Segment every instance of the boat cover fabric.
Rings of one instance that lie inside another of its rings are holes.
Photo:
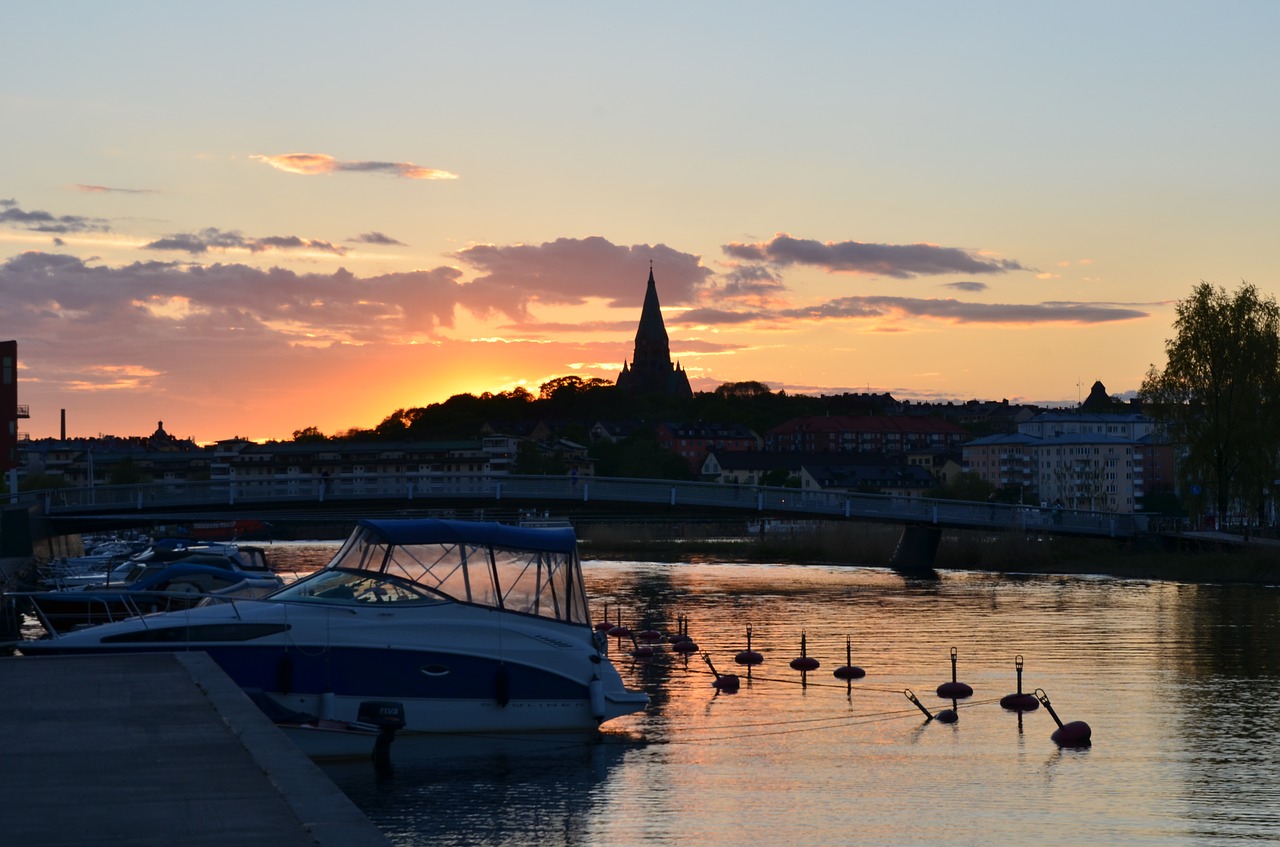
[[[571,554],[576,550],[576,534],[572,527],[531,528],[485,522],[424,518],[420,519],[363,519],[359,523],[393,544],[401,545],[437,543],[487,545]]]

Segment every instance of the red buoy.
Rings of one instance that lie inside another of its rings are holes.
[[[952,668],[952,682],[940,684],[936,690],[937,696],[952,699],[962,699],[972,696],[973,690],[970,686],[956,680],[957,655],[957,649],[953,646],[950,653]]]
[[[630,655],[635,658],[650,658],[654,655],[655,651],[654,647],[648,644],[640,644],[633,635],[632,639],[633,649]]]
[[[816,659],[807,656],[806,645],[806,635],[802,630],[801,643],[801,656],[794,659],[790,663],[791,668],[798,671],[805,672],[815,670],[820,667],[820,662]]]
[[[677,618],[677,632],[667,637],[667,641],[673,645],[685,641],[692,641],[691,637],[687,634],[687,618],[680,614]]]
[[[662,641],[662,635],[659,631],[651,629],[644,629],[635,634],[638,641],[646,643],[656,643]]]
[[[698,645],[689,637],[685,635],[683,640],[673,643],[671,649],[677,653],[688,654],[697,652],[699,649]]]
[[[1073,721],[1062,725],[1051,735],[1051,739],[1061,747],[1091,747],[1091,729],[1088,724],[1082,721]]]
[[[853,666],[851,662],[851,641],[848,636],[846,639],[846,665],[837,668],[832,672],[835,678],[848,681],[855,679],[859,679],[865,676],[865,672],[861,667]]]
[[[954,708],[949,709],[944,709],[938,712],[934,717],[939,723],[949,724],[958,722],[958,711]]]
[[[717,690],[727,694],[732,693],[736,693],[740,687],[740,680],[738,676],[731,674],[723,675],[718,672],[712,663],[708,654],[703,653],[704,662],[705,661],[715,677],[713,685]]]
[[[1058,729],[1051,735],[1051,739],[1060,747],[1082,748],[1091,746],[1091,729],[1088,724],[1082,721],[1075,721],[1064,724],[1056,713],[1043,689],[1036,689],[1035,696],[1058,725]]]
[[[1001,698],[1000,705],[1007,710],[1022,712],[1032,711],[1039,708],[1039,702],[1034,694],[1022,692],[1023,656],[1019,654],[1015,658],[1015,664],[1017,680],[1017,691]]]
[[[747,644],[747,649],[739,652],[735,656],[735,663],[749,667],[762,664],[764,659],[763,655],[757,651],[751,650],[752,627],[748,624],[746,628]]]
[[[606,632],[608,636],[617,638],[620,640],[625,637],[632,637],[632,629],[622,626],[621,617],[621,611],[619,607],[617,610],[617,621],[615,625]]]
[[[614,624],[608,620],[608,606],[607,602],[604,606],[604,619],[595,625],[595,629],[606,633],[615,626]]]

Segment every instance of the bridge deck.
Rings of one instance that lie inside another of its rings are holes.
[[[854,493],[662,480],[491,475],[368,474],[333,478],[298,476],[63,489],[20,495],[60,526],[131,516],[249,513],[303,508],[310,514],[381,508],[381,513],[429,508],[521,507],[565,509],[586,507],[687,515],[698,514],[741,515],[744,519],[779,515],[795,519],[864,520],[907,525],[918,524],[950,528],[1007,530],[1012,528],[1039,533],[1128,539],[1146,528],[1140,515]]]

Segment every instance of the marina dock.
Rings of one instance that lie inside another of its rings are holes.
[[[5,844],[80,847],[87,844],[286,847],[303,844],[330,847],[386,847],[388,840],[341,791],[258,710],[206,654],[192,652],[80,657],[0,658],[0,838]]]

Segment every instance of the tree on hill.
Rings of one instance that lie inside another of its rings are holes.
[[[590,445],[589,454],[595,461],[595,471],[598,476],[632,478],[687,480],[693,476],[686,460],[675,453],[660,446],[653,430],[641,430],[617,443],[603,441]]]
[[[326,436],[315,426],[310,426],[303,429],[294,431],[293,433],[292,440],[297,443],[310,443],[323,442],[328,440]]]
[[[1221,521],[1234,501],[1261,510],[1270,482],[1277,477],[1277,458],[1280,453],[1280,311],[1273,296],[1262,296],[1254,286],[1244,283],[1234,294],[1202,281],[1187,299],[1176,304],[1175,336],[1166,341],[1167,365],[1161,370],[1152,364],[1139,392],[1150,414],[1165,425],[1172,440],[1185,449],[1178,471],[1186,491],[1206,489]]]

